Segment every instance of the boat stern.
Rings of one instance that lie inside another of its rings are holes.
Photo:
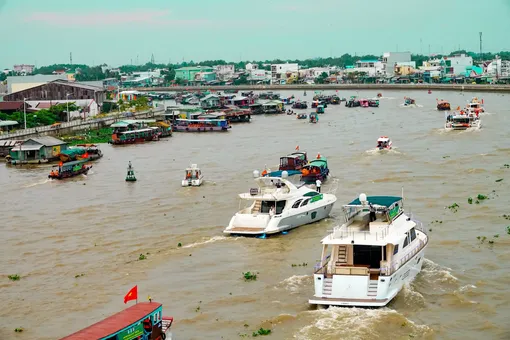
[[[264,234],[266,233],[266,230],[271,218],[268,214],[250,214],[236,213],[232,218],[227,228],[223,231],[224,234],[237,235],[252,235],[252,236]]]

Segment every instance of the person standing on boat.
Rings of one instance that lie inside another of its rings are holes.
[[[317,178],[316,183],[316,190],[319,194],[321,191],[321,185],[322,183],[319,178],[318,180]]]
[[[275,215],[275,205],[272,205],[270,209],[269,214],[271,217]]]
[[[374,206],[369,202],[369,207],[370,211],[369,215],[370,219],[370,222],[372,222],[376,220],[376,210]]]

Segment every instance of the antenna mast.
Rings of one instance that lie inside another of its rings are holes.
[[[479,46],[480,50],[480,58],[483,62],[482,51],[483,51],[482,48],[482,32],[479,32],[479,38],[480,42],[479,40],[480,48]]]

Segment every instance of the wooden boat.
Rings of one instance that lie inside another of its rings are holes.
[[[74,161],[65,163],[61,162],[58,166],[54,166],[53,169],[48,176],[48,178],[53,179],[59,179],[59,180],[63,179],[77,176],[83,174],[87,174],[91,167],[93,166],[85,164],[89,159],[83,159],[85,160]]]
[[[377,96],[379,98],[383,97],[382,96],[382,93],[378,93]]]
[[[360,100],[358,100],[356,96],[350,96],[352,97],[348,100],[346,102],[345,106],[348,107],[357,107],[361,106]]]
[[[407,97],[405,97],[404,100],[404,106],[413,105],[415,104],[415,100],[411,98]]]
[[[139,129],[136,130],[117,132],[115,130],[109,143],[115,145],[130,144],[134,144],[143,143],[147,141],[152,141],[156,139],[154,137],[158,135],[158,129],[149,128]]]
[[[447,111],[451,110],[451,107],[449,102],[444,100],[440,100],[442,101],[437,101],[437,110],[442,111]]]
[[[174,125],[174,131],[181,132],[204,132],[223,131],[227,131],[231,127],[226,119],[177,119]]]
[[[318,122],[319,120],[318,114],[315,112],[311,112],[313,113],[310,113],[309,117],[309,121],[310,123],[314,123],[314,124]]]
[[[325,113],[325,110],[323,105],[319,105],[318,107],[317,105],[316,112],[316,113],[321,114]]]
[[[379,100],[377,100],[369,99],[368,102],[368,106],[371,107],[379,107]]]
[[[125,180],[125,181],[130,182],[135,182],[137,180],[135,175],[134,170],[132,166],[131,161],[129,161],[127,170],[127,174]]]
[[[286,156],[280,157],[280,162],[279,171],[288,170],[299,170],[303,168],[308,162],[307,155],[307,153],[305,152],[296,151],[296,152],[290,154]]]
[[[60,340],[90,340],[94,339],[105,340],[135,339],[154,340],[171,340],[172,336],[170,330],[173,323],[173,318],[162,315],[162,303],[152,302],[140,302],[122,311],[77,332],[63,338]]]
[[[226,112],[225,115],[225,119],[230,123],[237,123],[250,122],[251,118],[251,111],[249,110],[232,110],[234,111]]]
[[[308,118],[307,114],[297,114],[297,119],[306,119]]]
[[[339,105],[341,101],[341,100],[337,95],[333,95],[331,98],[330,103],[333,105]]]
[[[302,175],[301,180],[308,184],[313,183],[314,185],[317,179],[322,181],[326,180],[329,174],[329,170],[327,160],[319,154],[318,154],[316,159],[312,161],[305,165],[301,171]]]
[[[66,150],[61,151],[57,156],[64,163],[72,161],[79,160],[87,159],[92,161],[101,158],[103,155],[101,151],[97,145],[93,144],[79,144],[74,148],[70,148]]]
[[[307,109],[308,107],[307,103],[304,101],[299,101],[295,102],[292,106],[293,109]]]

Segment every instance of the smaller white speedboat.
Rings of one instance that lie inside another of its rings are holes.
[[[392,149],[392,141],[386,136],[381,136],[377,141],[377,149],[382,150],[388,150]]]
[[[197,165],[198,164],[191,164],[191,166],[185,169],[185,179],[182,180],[182,185],[183,187],[192,186],[199,186],[203,183],[203,179],[204,177],[200,169]]]

